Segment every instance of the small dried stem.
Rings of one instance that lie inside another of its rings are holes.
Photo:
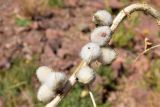
[[[151,47],[147,49],[141,53],[135,58],[134,63],[141,57],[139,56],[141,56],[147,52],[158,47],[160,47],[160,43],[159,45],[156,45]]]
[[[88,86],[88,88],[89,94],[93,104],[93,107],[97,107],[93,94],[90,88],[90,86]]]
[[[90,96],[93,104],[93,107],[97,107],[94,97],[91,91],[89,91]]]
[[[120,23],[121,23],[126,16],[131,14],[132,12],[137,11],[145,11],[143,12],[147,13],[152,16],[158,21],[156,22],[160,22],[160,14],[157,10],[146,4],[134,3],[136,4],[132,4],[125,8],[121,11],[119,13],[115,18],[111,27],[111,30],[113,34]],[[66,94],[67,96],[67,94],[76,83],[77,82],[75,77],[75,73],[79,71],[81,67],[86,65],[87,64],[82,61],[81,63],[75,71],[71,76],[68,81],[69,81],[65,86],[62,94],[58,94],[50,103],[45,106],[48,107],[56,107],[59,103],[64,97]]]

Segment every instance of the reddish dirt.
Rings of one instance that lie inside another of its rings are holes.
[[[15,16],[19,10],[18,0],[1,0],[0,3],[0,59],[0,68],[7,69],[11,66],[11,60],[18,56],[22,56],[28,60],[32,59],[33,55],[40,55],[40,65],[45,65],[53,67],[55,69],[65,71],[67,72],[74,68],[80,61],[79,52],[82,46],[89,41],[90,31],[94,29],[94,25],[91,21],[93,15],[95,11],[106,8],[105,5],[113,9],[120,9],[127,4],[125,4],[116,0],[109,0],[109,3],[105,3],[101,0],[69,0],[65,0],[65,8],[53,8],[51,11],[51,16],[43,17],[37,16],[33,22],[29,27],[20,27],[15,24]],[[141,80],[144,73],[149,69],[150,65],[150,60],[146,56],[142,56],[136,64],[130,65],[126,64],[126,57],[133,59],[137,53],[141,52],[143,49],[144,34],[146,29],[149,30],[148,37],[154,44],[160,43],[160,40],[158,36],[157,37],[159,28],[155,21],[150,17],[142,15],[140,19],[141,20],[135,29],[132,29],[137,33],[134,39],[135,43],[134,49],[134,53],[129,51],[125,49],[116,48],[120,56],[113,62],[112,67],[116,73],[122,72],[122,68],[129,70],[130,74],[123,79],[121,79],[119,83],[122,88],[116,91],[110,93],[108,100],[116,107],[152,107],[147,100],[154,97],[154,102],[156,102],[160,95],[158,93],[157,95],[150,90],[141,89],[137,83],[137,81]],[[155,58],[160,58],[160,50],[156,49],[152,54]],[[160,6],[158,0],[150,0],[149,3],[156,7]],[[0,98],[0,106],[2,104]],[[158,107],[157,105],[153,107]]]

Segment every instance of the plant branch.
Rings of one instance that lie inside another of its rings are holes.
[[[157,20],[158,24],[160,23],[160,13],[156,10],[150,6],[146,4],[142,4],[137,3],[133,4],[132,4],[125,8],[121,11],[119,13],[115,18],[113,21],[113,23],[111,27],[111,30],[113,34],[120,23],[121,23],[126,16],[134,12],[135,11],[142,11],[152,16]],[[75,71],[71,76],[65,86],[62,93],[57,95],[51,102],[46,105],[46,107],[56,107],[59,103],[67,94],[76,83],[77,82],[76,80],[75,73],[79,71],[81,67],[85,66],[87,64],[82,61],[79,65]]]
[[[141,56],[147,52],[153,49],[160,47],[160,43],[159,45],[156,45],[151,47],[147,49],[141,53],[135,58],[134,63],[141,57],[139,56]]]
[[[86,87],[88,88],[89,94],[93,104],[93,107],[97,107],[95,100],[95,99],[92,92],[90,88],[90,86]]]
[[[117,16],[115,18],[111,27],[112,32],[114,32],[118,26],[123,20],[125,17],[129,15],[135,11],[143,11],[143,12],[152,16],[157,20],[157,24],[159,25],[160,21],[160,12],[147,4],[143,3],[144,4],[136,3],[134,4],[132,4],[125,8],[121,10]]]

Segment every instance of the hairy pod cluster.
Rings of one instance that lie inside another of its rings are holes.
[[[95,71],[90,67],[90,63],[91,63],[96,60],[97,60],[103,64],[104,65],[109,64],[115,59],[117,54],[116,53],[113,49],[106,47],[105,47],[111,38],[111,30],[109,26],[112,24],[112,17],[110,13],[104,10],[100,10],[95,13],[93,17],[93,21],[96,25],[100,25],[92,31],[90,39],[91,39],[91,42],[82,47],[80,54],[80,56],[87,65],[86,66],[81,68],[75,75],[76,79],[81,83],[88,85],[94,81],[95,79]],[[44,66],[37,68],[36,74],[38,79],[41,83],[42,84],[39,89],[37,95],[38,100],[41,101],[45,102],[49,101],[53,98],[55,97],[57,91],[61,89],[63,89],[62,88],[66,82],[67,78],[65,74],[60,72],[56,72],[52,70],[52,69],[45,66]]]
[[[43,102],[47,102],[51,100],[51,99],[55,97],[55,92],[53,91],[48,87],[44,84],[42,85],[41,85],[38,91],[37,96],[38,100]]]
[[[101,51],[100,46],[94,43],[90,43],[86,44],[86,45],[82,47],[80,54],[81,58],[87,63],[93,62],[94,61],[101,55]]]
[[[108,11],[104,10],[101,10],[97,11],[94,15],[92,20],[96,25],[103,26],[110,26],[112,23],[112,17],[110,13]]]
[[[110,64],[115,60],[117,55],[115,51],[115,50],[112,49],[108,47],[103,47],[102,49],[101,47],[102,53],[99,59],[97,60],[100,62],[104,65]]]
[[[36,75],[38,79],[41,83],[43,83],[47,80],[48,76],[51,72],[53,72],[51,68],[44,66],[39,67],[36,71]]]
[[[78,80],[80,82],[84,84],[90,84],[95,78],[95,73],[93,69],[89,67],[92,62],[96,60],[97,60],[103,64],[104,65],[110,64],[116,57],[116,53],[113,49],[105,47],[107,45],[111,38],[111,32],[112,34],[110,27],[109,27],[112,23],[112,17],[110,13],[104,10],[100,10],[95,13],[93,17],[93,21],[96,25],[100,25],[92,31],[90,39],[91,39],[91,42],[82,47],[80,54],[81,58],[88,64],[86,67],[81,68],[79,72],[76,73],[76,77]]]
[[[48,77],[46,82],[45,83],[50,89],[54,91],[62,88],[64,85],[67,79],[66,75],[64,73],[58,72],[52,72]]]
[[[96,28],[92,31],[91,36],[91,41],[94,43],[98,44],[99,46],[103,46],[107,44],[107,41],[108,43],[111,37],[111,29],[107,26],[101,26]]]
[[[55,97],[55,94],[57,90],[62,88],[64,85],[67,79],[66,75],[64,73],[60,72],[56,72],[51,69],[51,68],[44,66],[40,67],[39,67],[36,72],[37,77],[38,79],[41,83],[42,84],[39,89],[37,95],[38,100],[44,102],[50,101],[51,99]]]
[[[88,66],[84,66],[86,67],[81,68],[79,72],[77,74],[76,72],[76,77],[80,83],[87,84],[89,84],[93,82],[95,78],[95,73],[93,69]]]

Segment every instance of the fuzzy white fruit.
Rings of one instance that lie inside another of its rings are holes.
[[[82,68],[81,68],[79,72],[76,73],[76,77],[78,80],[80,82],[84,84],[88,84],[94,81],[95,77],[95,73],[92,68],[91,68],[87,66]]]
[[[101,51],[102,49],[102,53],[98,61],[102,63],[104,65],[110,64],[116,59],[117,53],[116,54],[115,50],[112,49],[108,47],[106,48],[102,48]]]
[[[42,85],[41,85],[39,89],[37,94],[37,98],[39,101],[46,102],[50,101],[51,99],[55,97],[55,92],[53,91],[48,87],[44,84]]]
[[[55,91],[63,87],[67,79],[67,75],[66,77],[65,73],[61,72],[54,72],[50,73],[50,74],[47,79],[45,83],[44,84],[48,86],[51,90]]]
[[[105,26],[110,26],[111,25],[113,20],[112,21],[112,16],[111,15],[108,11],[104,10],[101,10],[97,11],[94,15],[92,20],[96,25]]]
[[[80,54],[81,58],[87,63],[89,63],[93,61],[94,61],[100,57],[101,53],[101,51],[100,46],[94,43],[90,43],[86,44],[86,45],[82,47]]]
[[[48,76],[53,70],[50,68],[46,66],[43,66],[39,67],[36,71],[36,75],[38,79],[41,83],[44,83],[48,77]]]
[[[96,28],[92,31],[91,36],[91,41],[98,44],[98,45],[103,46],[106,44],[107,44],[107,41],[108,43],[111,37],[111,29],[107,26],[101,26]]]

